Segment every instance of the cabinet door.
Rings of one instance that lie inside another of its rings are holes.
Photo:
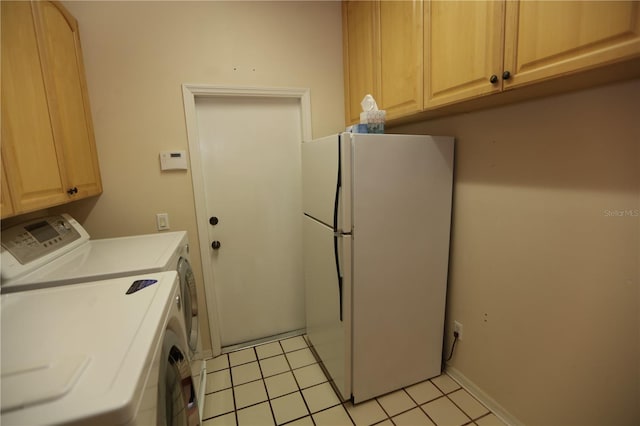
[[[505,52],[504,69],[510,72],[512,77],[504,82],[504,89],[591,68],[640,55],[640,1],[508,1],[506,5]]]
[[[387,110],[387,118],[393,118],[418,112],[422,109],[423,85],[423,1],[414,0],[412,1],[381,1],[379,5],[380,9],[380,62],[379,67],[380,71],[381,89],[380,98],[376,100],[380,108]]]
[[[347,124],[359,123],[361,108],[360,103],[366,94],[372,94],[377,100],[379,93],[379,77],[375,67],[379,64],[378,53],[378,34],[377,30],[378,10],[377,4],[372,1],[344,1],[343,6],[343,52],[345,87],[345,112]]]
[[[501,91],[501,80],[503,49],[504,1],[431,1],[425,3],[424,20],[425,24],[424,39],[425,52],[424,67],[424,104],[425,108],[447,104]],[[496,83],[490,83],[491,75],[496,75]]]
[[[6,176],[4,164],[4,156],[1,162],[2,171],[1,169],[1,175],[0,202],[0,217],[3,218],[11,216],[14,214],[14,211],[8,186]]]
[[[2,77],[1,81],[2,101],[2,153],[15,213],[36,210],[65,202],[67,197],[61,169],[61,154],[56,147],[49,114],[40,58],[32,16],[31,5],[27,2],[3,2],[1,3],[2,11]]]
[[[75,19],[58,5],[50,2],[34,2],[34,8],[40,45],[44,47],[44,60],[47,71],[45,83],[50,97],[50,108],[53,119],[55,138],[63,152],[64,162],[64,172],[69,186],[78,190],[72,198],[80,198],[101,193],[102,189],[87,92],[77,23]]]

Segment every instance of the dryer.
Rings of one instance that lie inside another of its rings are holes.
[[[201,338],[198,325],[198,305],[196,284],[189,257],[189,241],[186,231],[170,232],[93,240],[82,226],[69,215],[63,214],[34,219],[2,231],[2,264],[0,292],[5,293],[54,287],[90,281],[95,281],[140,274],[174,270],[179,274],[181,297],[184,304],[183,314],[189,350],[188,356],[198,392],[199,400],[203,402],[206,384],[206,364],[202,358]]]
[[[195,388],[188,365],[188,344],[184,326],[183,305],[176,271],[169,271],[112,279],[105,281],[75,284],[0,295],[2,344],[1,353],[1,407],[0,420],[1,424],[126,425],[198,425],[199,419]]]

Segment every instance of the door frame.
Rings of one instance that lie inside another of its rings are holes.
[[[205,292],[205,299],[210,330],[213,356],[221,354],[221,339],[215,307],[217,302],[213,285],[213,270],[209,260],[208,229],[208,220],[206,207],[205,188],[200,149],[200,144],[195,101],[197,97],[251,97],[274,98],[294,98],[299,100],[300,104],[302,141],[308,141],[312,140],[310,88],[257,87],[212,85],[198,84],[183,84],[182,88],[191,168],[191,177],[193,186],[198,237]]]

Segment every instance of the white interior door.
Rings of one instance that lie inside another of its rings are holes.
[[[305,328],[302,256],[301,158],[300,149],[302,139],[300,99],[283,97],[214,96],[195,98],[199,146],[207,216],[217,218],[217,224],[207,226],[206,236],[200,229],[200,238],[219,242],[219,248],[208,247],[216,301],[214,307],[209,303],[209,310],[216,310],[221,346],[229,346],[299,329]]]

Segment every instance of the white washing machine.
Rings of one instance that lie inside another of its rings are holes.
[[[179,274],[181,297],[184,304],[183,314],[189,350],[188,356],[196,386],[198,399],[203,402],[206,383],[206,364],[202,358],[201,338],[199,334],[197,292],[193,272],[189,263],[189,243],[187,233],[183,231],[93,240],[79,223],[67,214],[35,219],[2,231],[2,266],[0,291],[4,294],[19,291],[39,289],[148,273],[173,270]],[[200,403],[200,415],[203,408]]]
[[[195,389],[191,375],[178,277],[175,270],[101,281],[4,294],[0,295],[2,344],[1,353],[1,406],[0,423],[10,425],[42,425],[46,424],[83,425],[198,425],[199,419]]]

